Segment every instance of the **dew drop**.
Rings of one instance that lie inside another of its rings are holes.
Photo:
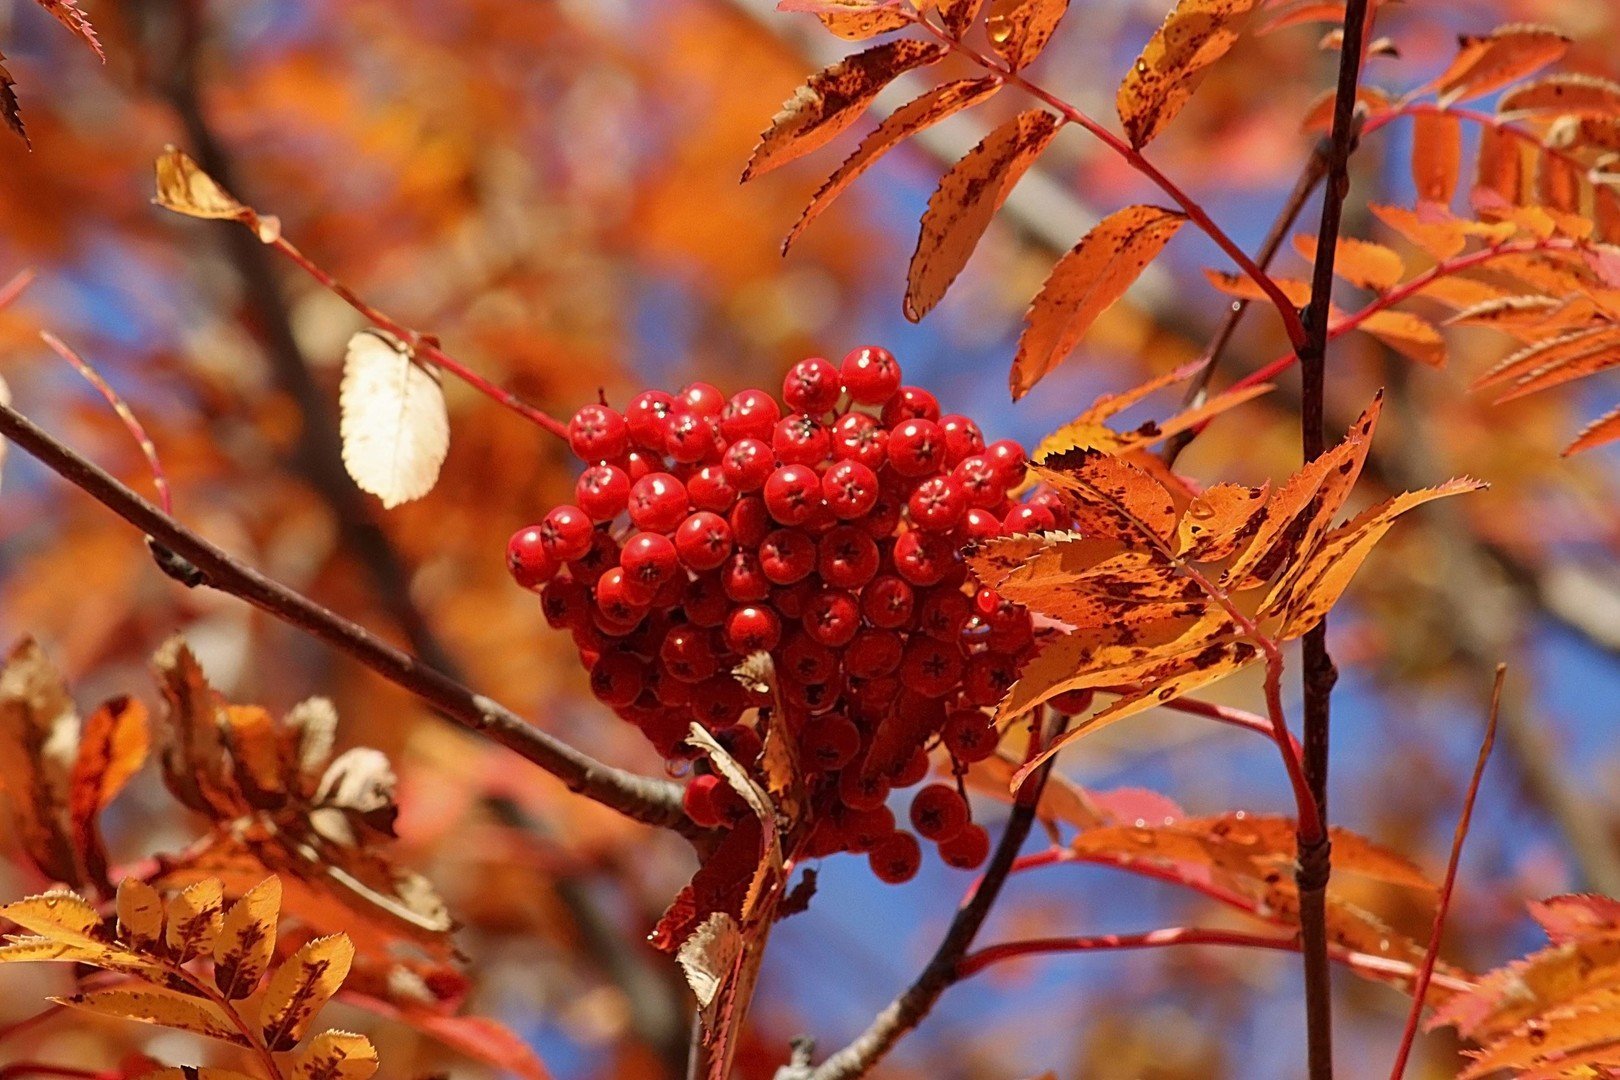
[[[691,774],[692,762],[679,758],[665,759],[664,766],[665,775],[673,779],[683,779]]]

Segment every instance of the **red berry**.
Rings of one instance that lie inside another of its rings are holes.
[[[985,653],[972,657],[963,680],[963,697],[967,703],[977,706],[993,706],[1003,698],[1017,678],[1018,664],[1009,658],[995,653]]]
[[[940,698],[957,689],[964,666],[961,651],[954,642],[949,643],[931,639],[914,637],[907,645],[901,661],[900,674],[903,684],[911,691],[925,698]]]
[[[718,568],[731,553],[733,548],[732,529],[725,519],[710,511],[697,511],[687,517],[677,529],[673,546],[683,564],[694,571],[704,571]]]
[[[901,662],[903,647],[899,635],[891,631],[867,629],[861,631],[854,636],[845,654],[845,669],[853,677],[867,679],[887,675],[895,671]]]
[[[773,649],[780,642],[781,626],[778,616],[767,607],[749,605],[733,609],[727,618],[725,625],[725,637],[728,648],[741,655]]]
[[[631,627],[647,614],[653,592],[640,587],[630,579],[622,567],[613,567],[604,573],[597,582],[594,590],[597,609],[611,622],[621,627]]]
[[[825,413],[834,408],[842,393],[839,374],[832,364],[820,357],[810,357],[795,364],[783,381],[783,399],[790,408],[802,413],[814,415]]]
[[[957,526],[968,508],[966,495],[954,481],[946,476],[932,476],[922,481],[913,491],[908,501],[907,508],[913,523],[923,530],[938,533],[948,533]]]
[[[869,851],[868,856],[870,868],[878,879],[889,884],[903,884],[916,876],[921,864],[921,847],[915,836],[906,832],[894,832]]]
[[[983,760],[993,754],[999,739],[999,732],[986,714],[975,709],[959,709],[950,713],[942,730],[942,741],[953,758],[964,763],[971,763]]]
[[[835,648],[845,645],[854,637],[859,627],[859,611],[856,601],[848,592],[825,587],[808,601],[802,620],[806,633],[818,643]]]
[[[770,593],[770,583],[764,574],[757,554],[749,551],[738,551],[727,558],[720,571],[722,587],[727,598],[735,603],[750,603],[764,600]]]
[[[794,634],[782,651],[781,666],[783,677],[804,684],[825,684],[839,671],[838,657],[829,648],[814,641],[801,631]]]
[[[621,459],[620,464],[631,484],[652,472],[661,471],[663,465],[661,457],[646,449],[636,449],[630,451]]]
[[[690,412],[676,412],[666,419],[665,451],[672,460],[685,464],[693,464],[719,455],[724,445],[720,438],[717,423],[713,418]]]
[[[984,452],[985,444],[981,429],[969,418],[960,414],[951,414],[935,418],[945,436],[947,465],[954,466],[967,457]]]
[[[675,409],[718,419],[727,402],[725,395],[713,385],[701,381],[691,383],[682,389],[675,401]]]
[[[679,626],[671,629],[664,638],[659,650],[659,658],[665,671],[676,680],[686,683],[699,683],[716,672],[716,660],[707,632],[693,626]]]
[[[924,419],[937,422],[940,418],[940,408],[934,396],[926,390],[913,386],[903,386],[884,404],[880,414],[882,423],[891,428],[909,419]]]
[[[780,409],[775,399],[763,390],[747,388],[732,397],[720,415],[720,431],[728,441],[735,443],[743,439],[769,440],[780,417]]]
[[[964,512],[960,528],[961,538],[968,543],[992,539],[1002,535],[1001,521],[995,515],[984,509],[977,507],[971,507]]]
[[[862,517],[870,511],[878,500],[880,489],[878,477],[871,468],[854,459],[844,459],[835,464],[821,478],[822,495],[833,514],[839,518],[848,520]]]
[[[886,778],[870,773],[861,768],[851,767],[843,770],[839,778],[839,797],[844,806],[857,810],[874,809],[884,804],[891,789],[891,784]]]
[[[893,559],[897,573],[913,585],[930,586],[942,582],[950,570],[955,551],[940,537],[909,530],[896,538],[893,550]]]
[[[784,464],[814,465],[825,459],[831,446],[831,437],[828,429],[813,417],[804,413],[795,413],[784,418],[776,425],[772,438],[772,449],[778,459]]]
[[[816,546],[803,532],[795,529],[779,528],[768,534],[759,546],[759,559],[765,576],[775,585],[789,585],[804,579],[815,569],[817,553]]]
[[[588,585],[593,586],[606,570],[618,564],[620,553],[619,546],[607,530],[596,529],[591,531],[586,551],[577,558],[569,560],[568,566],[573,576]]]
[[[745,437],[732,444],[722,456],[721,467],[726,478],[738,491],[751,492],[762,487],[776,467],[775,456],[770,446],[759,438]]]
[[[920,782],[928,773],[930,766],[929,756],[924,748],[919,746],[893,776],[893,785],[897,788],[904,788]]]
[[[630,403],[624,414],[630,438],[637,446],[659,452],[663,451],[665,432],[665,420],[673,410],[674,399],[664,391],[648,390],[636,396]]]
[[[874,576],[879,568],[881,557],[877,544],[865,531],[850,525],[840,525],[828,531],[819,541],[817,569],[823,580],[835,587],[854,590],[866,585]]]
[[[984,452],[986,457],[996,469],[1005,487],[1015,487],[1023,481],[1027,457],[1022,446],[1014,440],[1000,440],[989,445]]]
[[[507,563],[509,571],[516,582],[525,589],[536,589],[550,581],[560,568],[560,562],[542,545],[540,528],[532,526],[515,532],[509,541],[507,552]]]
[[[764,539],[773,526],[763,498],[759,496],[750,495],[740,499],[727,516],[735,543],[742,547],[757,547]]]
[[[945,784],[935,783],[921,788],[912,798],[909,815],[912,826],[918,834],[934,842],[946,841],[958,834],[970,821],[970,812],[967,804],[955,787]]]
[[[878,806],[870,809],[851,810],[845,817],[846,840],[851,851],[868,852],[887,839],[895,830],[894,813],[885,806]]]
[[[839,418],[834,425],[831,450],[834,456],[853,460],[875,470],[886,461],[889,432],[867,414],[850,412]]]
[[[581,509],[592,519],[599,522],[611,520],[626,509],[631,482],[624,470],[614,465],[601,464],[586,468],[576,482],[576,500]]]
[[[860,732],[851,720],[839,713],[830,713],[815,718],[806,725],[800,740],[801,753],[809,766],[816,771],[831,772],[840,768],[853,759],[860,747]]]
[[[590,672],[590,685],[593,693],[600,701],[612,707],[628,706],[638,697],[643,687],[644,676],[642,664],[633,657],[623,653],[610,652],[601,657]]]
[[[764,487],[765,505],[771,516],[783,525],[803,525],[814,517],[821,504],[820,479],[812,469],[802,464],[789,464],[774,470]]]
[[[714,732],[715,739],[738,762],[745,765],[751,765],[757,760],[763,748],[762,740],[758,733],[751,728],[740,724],[726,727]]]
[[[899,388],[901,377],[900,367],[891,353],[881,347],[869,346],[856,349],[846,355],[840,366],[840,375],[844,388],[853,400],[862,404],[876,405],[887,401]]]
[[[890,466],[901,476],[920,477],[939,470],[944,465],[945,449],[943,433],[937,425],[926,419],[905,420],[892,430],[888,443],[888,458]]]
[[[939,847],[940,856],[946,864],[957,869],[972,870],[983,864],[989,854],[990,844],[989,835],[983,827],[975,823],[970,823],[958,833]]]
[[[569,423],[568,432],[569,443],[576,456],[587,461],[599,461],[617,458],[629,449],[630,433],[625,417],[604,405],[585,405],[576,412]]]
[[[568,574],[553,578],[543,589],[541,595],[541,610],[548,624],[553,630],[583,626],[589,617],[590,599],[586,586]]]
[[[875,627],[893,629],[905,626],[911,621],[915,605],[915,593],[911,585],[899,577],[891,574],[881,574],[870,581],[861,593],[861,612],[866,621]]]
[[[724,782],[714,774],[705,774],[693,778],[687,785],[682,798],[683,808],[693,823],[701,828],[714,828],[721,824],[722,818],[716,806],[714,797],[716,788]]]
[[[734,504],[739,494],[725,476],[721,467],[714,464],[707,464],[687,479],[686,484],[689,501],[697,509],[720,513],[728,511]]]
[[[593,530],[591,519],[578,507],[563,505],[552,509],[538,527],[540,546],[558,562],[571,561],[582,557],[591,549]]]
[[[630,521],[638,528],[654,532],[668,532],[673,530],[686,515],[688,508],[687,495],[683,484],[669,473],[653,472],[635,482],[631,489],[628,504]]]
[[[717,628],[723,623],[731,605],[723,587],[720,573],[711,573],[697,576],[688,587],[684,603],[684,611],[688,620],[694,626],[706,628]]]
[[[628,584],[645,591],[649,602],[656,591],[667,581],[679,573],[680,563],[675,546],[665,535],[640,531],[626,542],[620,556],[620,563]]]
[[[1003,482],[1001,474],[991,460],[983,454],[975,454],[967,457],[956,463],[952,470],[952,479],[964,495],[969,506],[977,508],[990,508],[996,506],[1005,496],[1007,485]]]
[[[1094,690],[1087,688],[1064,692],[1048,700],[1046,704],[1064,715],[1073,716],[1085,713],[1091,707],[1094,696]]]
[[[1057,527],[1052,512],[1045,507],[1030,503],[1024,503],[1016,506],[1007,514],[1003,522],[1003,530],[1010,535],[1049,531]]]
[[[969,600],[959,590],[940,588],[929,593],[918,611],[917,626],[922,633],[937,641],[955,644],[971,621],[972,612]]]

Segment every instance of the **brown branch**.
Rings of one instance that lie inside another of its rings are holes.
[[[875,1066],[901,1037],[918,1025],[928,1014],[946,990],[962,978],[958,968],[998,898],[1035,820],[1037,807],[1055,759],[1050,757],[1020,788],[1003,833],[983,875],[953,919],[933,957],[911,985],[878,1014],[865,1031],[814,1069],[791,1063],[778,1071],[777,1080],[856,1080]]]
[[[204,584],[244,601],[342,651],[430,705],[454,723],[511,750],[561,780],[571,790],[643,823],[676,830],[693,838],[701,833],[682,812],[678,785],[608,766],[532,725],[506,707],[471,690],[445,674],[302,595],[247,567],[170,517],[11,408],[0,406],[0,434],[148,535],[165,571],[191,585]]]
[[[1325,620],[1304,636],[1302,655],[1304,699],[1303,737],[1306,773],[1322,818],[1320,832],[1315,837],[1299,836],[1299,865],[1296,876],[1300,897],[1308,1045],[1308,1074],[1312,1080],[1332,1080],[1331,993],[1325,903],[1331,868],[1331,843],[1327,832],[1330,701],[1337,673],[1327,650]],[[1349,186],[1349,159],[1357,140],[1356,103],[1365,34],[1368,29],[1368,0],[1347,0],[1324,190],[1309,304],[1304,315],[1306,338],[1298,353],[1302,374],[1301,440],[1303,460],[1310,462],[1325,452],[1325,361],[1337,245]]]

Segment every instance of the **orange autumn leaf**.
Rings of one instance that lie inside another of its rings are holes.
[[[1208,67],[1221,58],[1236,43],[1238,30],[1254,5],[1254,0],[1180,0],[1142,51],[1117,91],[1116,108],[1133,147],[1139,148],[1154,138],[1177,114],[1196,89]]]
[[[1341,237],[1338,242],[1333,266],[1335,274],[1359,287],[1377,292],[1385,291],[1400,283],[1406,272],[1404,260],[1394,250],[1379,244],[1350,237]],[[1314,263],[1317,249],[1317,237],[1307,234],[1297,234],[1294,239],[1294,247],[1306,261]]]
[[[1445,102],[1457,103],[1488,94],[1530,75],[1563,57],[1569,48],[1572,39],[1553,28],[1526,24],[1512,24],[1499,27],[1485,35],[1460,37],[1458,55],[1433,84]]]
[[[1442,112],[1423,112],[1414,117],[1413,130],[1412,178],[1420,198],[1427,202],[1446,204],[1450,202],[1458,180],[1461,160],[1461,129],[1456,118]]]
[[[991,0],[986,15],[986,32],[992,46],[1013,71],[1022,68],[1040,55],[1068,10],[1070,0]]]
[[[1505,114],[1520,112],[1549,112],[1598,119],[1620,118],[1620,83],[1594,76],[1579,74],[1552,75],[1516,88],[1503,95],[1498,104],[1498,111]]]

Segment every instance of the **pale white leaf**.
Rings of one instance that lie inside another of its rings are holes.
[[[363,331],[352,337],[347,350],[340,393],[341,427],[344,466],[360,488],[380,498],[388,509],[427,495],[436,482],[449,445],[448,418],[443,394],[436,375],[411,360],[395,342],[374,331]]]

